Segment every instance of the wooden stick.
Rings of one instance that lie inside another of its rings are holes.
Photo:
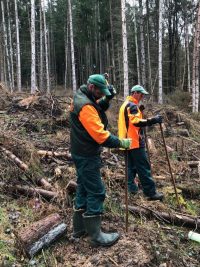
[[[125,153],[125,198],[126,212],[125,228],[127,233],[128,231],[128,151],[126,148]]]
[[[169,171],[171,176],[171,180],[173,185],[176,197],[177,202],[180,210],[181,212],[181,206],[180,204],[178,195],[176,187],[175,180],[173,176],[170,162],[169,158],[166,144],[163,131],[162,125],[163,124],[159,123],[161,134],[162,137],[165,150],[167,162],[168,162]]]

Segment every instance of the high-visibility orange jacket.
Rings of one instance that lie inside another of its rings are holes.
[[[119,112],[118,129],[119,138],[131,138],[132,140],[131,146],[130,149],[133,149],[146,146],[145,145],[143,129],[137,125],[143,120],[143,116],[138,106],[138,101],[132,96],[128,96],[124,103],[122,105]]]
[[[71,105],[70,118],[70,123],[71,129],[70,133],[71,141],[71,153],[76,155],[85,156],[94,156],[100,154],[100,147],[103,146],[112,148],[116,148],[120,146],[120,141],[117,136],[112,135],[106,128],[107,124],[107,119],[106,115],[104,111],[108,108],[108,106],[104,99],[97,102],[96,101],[88,90],[86,85],[83,85],[77,92],[74,96],[73,101]]]

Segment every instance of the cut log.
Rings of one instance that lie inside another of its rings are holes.
[[[160,220],[170,224],[182,226],[190,227],[198,229],[200,228],[200,218],[198,217],[191,216],[174,213],[161,212],[150,210],[149,208],[137,206],[128,206],[129,211],[134,214],[141,216],[141,215],[146,216],[149,218],[151,218],[153,217]],[[125,205],[123,205],[122,208],[125,209]]]
[[[71,154],[68,152],[58,152],[43,150],[38,150],[37,153],[39,156],[46,157],[65,157],[69,159],[71,159]]]
[[[25,171],[27,171],[29,167],[28,166],[27,164],[26,164],[22,161],[10,151],[5,148],[2,146],[0,146],[0,151],[1,151],[5,154],[12,160],[15,162],[18,167]]]
[[[40,185],[44,187],[44,188],[48,190],[49,188],[49,190],[53,190],[53,187],[46,179],[42,178],[38,178],[40,179],[36,179],[38,180],[36,181],[38,185]]]
[[[16,242],[18,247],[21,247],[23,251],[28,257],[32,257],[44,247],[48,246],[50,243],[54,241],[61,235],[66,231],[66,224],[62,223],[62,220],[59,214],[55,213],[56,214],[52,214],[45,218],[39,221],[33,223],[33,224],[22,229],[17,233],[15,233],[17,242]]]
[[[11,193],[14,194],[18,193],[23,194],[27,196],[36,196],[40,195],[45,198],[48,199],[56,199],[58,197],[58,193],[57,192],[49,191],[39,188],[35,188],[26,186],[14,185],[9,185],[2,182],[0,182],[0,189],[6,190],[6,191]]]

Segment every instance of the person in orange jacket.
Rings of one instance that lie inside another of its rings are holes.
[[[128,150],[128,189],[130,193],[136,194],[138,190],[138,186],[135,179],[137,173],[143,189],[144,195],[148,197],[150,201],[151,200],[163,200],[163,194],[156,191],[156,186],[151,174],[150,166],[145,149],[145,144],[143,128],[147,126],[152,126],[153,124],[162,123],[162,116],[158,115],[152,118],[143,119],[143,116],[139,106],[140,101],[143,99],[144,95],[148,95],[148,93],[143,87],[139,85],[132,86],[130,97],[129,95],[122,105],[119,112],[118,128],[119,134],[119,138],[131,138],[132,140],[131,146]]]
[[[105,112],[109,106],[109,102],[114,96],[113,90],[109,90],[108,84],[104,76],[105,75],[95,74],[90,76],[86,85],[82,85],[74,96],[71,106],[70,119],[71,130],[70,134],[71,142],[71,153],[77,172],[77,186],[73,219],[73,237],[80,237],[86,233],[90,236],[90,242],[92,246],[110,246],[116,242],[119,238],[119,233],[105,233],[101,231],[101,215],[103,211],[103,204],[105,197],[105,188],[100,174],[101,162],[100,157],[101,147],[120,148],[130,148],[130,139],[124,138],[120,139],[116,136],[112,135],[106,128],[108,123]]]

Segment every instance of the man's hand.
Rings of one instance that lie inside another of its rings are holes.
[[[130,138],[122,138],[124,139],[120,139],[120,148],[129,149],[131,145],[132,141],[132,139]]]
[[[117,92],[116,91],[116,90],[113,85],[108,85],[108,90],[110,91],[111,95],[110,96],[106,96],[107,99],[110,100],[115,96]]]
[[[161,124],[163,120],[163,117],[160,115],[155,115],[157,116],[147,119],[147,125],[150,126],[154,124],[158,124],[157,123]]]
[[[142,113],[145,109],[145,106],[141,104],[139,107],[139,108]]]

